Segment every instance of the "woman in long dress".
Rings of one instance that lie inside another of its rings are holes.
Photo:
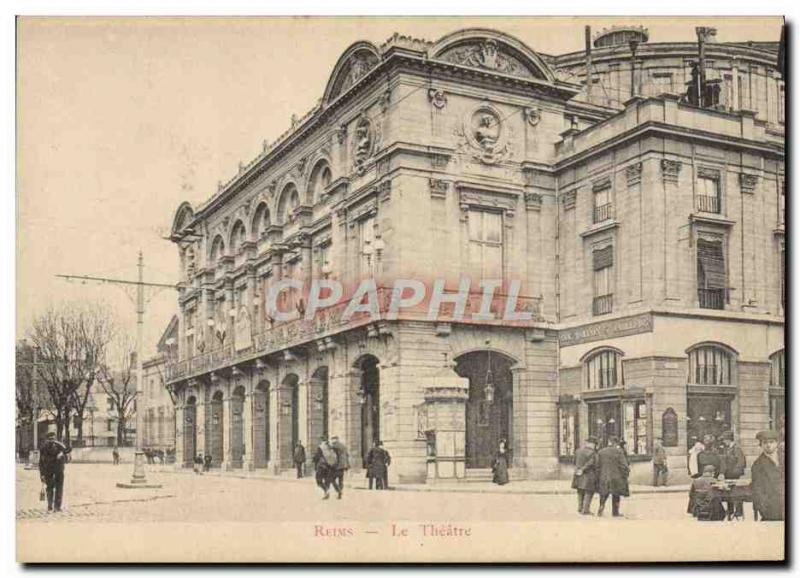
[[[493,483],[500,485],[504,485],[509,482],[508,471],[509,459],[509,453],[506,440],[501,438],[492,469],[493,473]]]

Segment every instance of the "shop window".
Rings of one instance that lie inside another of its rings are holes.
[[[770,388],[770,429],[780,430],[784,427],[785,413],[785,351],[781,350],[770,356],[771,369]]]
[[[689,352],[689,373],[688,380],[689,384],[706,385],[730,385],[734,382],[733,378],[734,360],[733,355],[721,347],[714,345],[706,345],[697,347]]]
[[[617,350],[611,349],[603,349],[593,354],[585,361],[586,373],[586,387],[591,390],[596,389],[604,389],[622,386],[624,383],[622,368],[622,353]]]
[[[627,443],[627,450],[629,454],[636,455],[645,455],[648,453],[647,442],[647,417],[646,404],[644,400],[623,401],[624,421],[624,430],[623,437]]]
[[[578,404],[574,403],[559,404],[558,411],[558,425],[559,429],[558,433],[559,455],[562,458],[569,459],[574,458],[575,452],[579,445],[579,435]]]
[[[731,411],[733,395],[689,395],[687,399],[687,447],[692,447],[696,441],[702,441],[705,435],[711,435],[718,441],[722,433],[731,429],[732,419]]]

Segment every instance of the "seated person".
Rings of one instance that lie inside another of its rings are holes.
[[[714,476],[715,468],[713,465],[705,465],[702,476],[693,481],[690,490],[688,512],[699,520],[706,520],[717,521],[724,520],[726,516],[720,495],[714,491],[713,485],[716,481]]]

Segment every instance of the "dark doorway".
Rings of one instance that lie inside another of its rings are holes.
[[[360,364],[361,375],[359,395],[361,406],[361,449],[362,463],[366,460],[367,453],[380,438],[380,375],[378,359],[373,356],[366,356]]]
[[[469,379],[469,395],[466,407],[466,468],[491,468],[500,439],[506,439],[509,447],[513,448],[512,443],[513,381],[510,369],[514,362],[511,358],[495,352],[480,351],[466,354],[457,359],[456,374]],[[487,382],[489,378],[492,384],[491,393],[487,391]]]
[[[263,381],[258,384],[253,395],[253,454],[254,466],[257,468],[263,468],[267,467],[270,456],[270,443],[269,412],[270,406],[269,401],[269,382]]]
[[[731,429],[731,416],[732,396],[727,396],[694,394],[687,397],[687,445],[690,449],[697,440],[702,441],[704,435],[713,435],[718,441],[723,432]]]
[[[223,439],[224,424],[223,405],[223,395],[221,391],[217,391],[214,395],[210,404],[210,409],[208,418],[210,423],[209,434],[209,442],[207,445],[207,451],[211,453],[212,462],[211,463],[212,467],[220,467],[222,463],[224,450]]]
[[[234,468],[243,468],[243,457],[245,452],[244,441],[244,405],[245,391],[244,387],[240,386],[234,390],[231,400],[231,429],[230,433],[231,439],[231,466]]]
[[[328,413],[329,409],[328,392],[328,368],[324,366],[316,369],[312,376],[309,391],[309,438],[307,445],[309,449],[314,447],[318,444],[322,437],[329,438],[328,423]]]

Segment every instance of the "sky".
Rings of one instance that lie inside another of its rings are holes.
[[[167,237],[176,208],[185,200],[197,206],[215,193],[218,181],[227,182],[241,162],[248,162],[260,152],[264,139],[272,141],[288,129],[293,113],[300,117],[316,104],[341,53],[352,43],[363,39],[379,44],[396,32],[430,40],[465,27],[492,27],[515,36],[536,51],[553,54],[583,50],[584,24],[596,31],[613,24],[638,24],[649,28],[650,42],[695,41],[694,25],[716,26],[718,42],[779,40],[780,18],[535,18],[440,17],[302,18],[20,18],[17,27],[17,337],[23,337],[34,315],[50,305],[77,300],[100,300],[114,310],[124,330],[135,331],[135,312],[132,300],[117,286],[68,283],[55,274],[87,275],[135,280],[138,250],[144,252],[145,282],[174,283],[179,275],[177,250]],[[155,345],[177,307],[177,292],[167,289],[150,296],[145,321],[145,357],[154,353]]]

